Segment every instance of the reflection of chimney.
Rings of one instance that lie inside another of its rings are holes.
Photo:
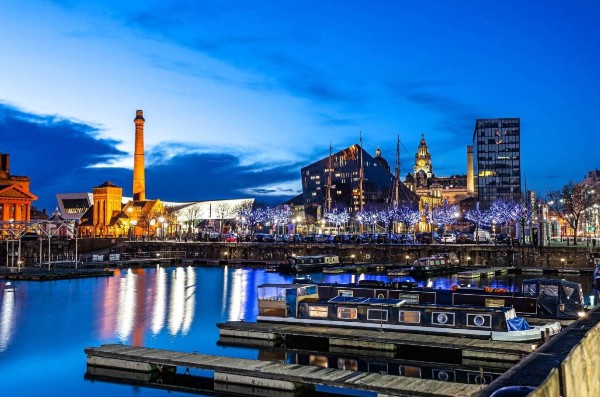
[[[133,201],[144,201],[145,199],[144,152],[144,139],[143,141],[144,125],[145,120],[143,117],[143,110],[136,110],[136,118],[134,119],[135,127],[135,145],[134,162],[133,185]]]
[[[474,171],[473,150],[473,146],[468,144],[467,149],[467,194],[471,194],[470,195],[474,194]]]

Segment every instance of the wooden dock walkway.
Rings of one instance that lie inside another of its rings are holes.
[[[96,366],[141,372],[140,367],[145,365],[156,370],[179,367],[214,371],[214,382],[244,385],[263,389],[290,390],[308,386],[314,388],[319,385],[374,392],[390,396],[455,397],[469,397],[481,389],[481,385],[455,383],[375,373],[367,373],[336,369],[244,359],[132,346],[116,344],[85,348],[88,366]]]
[[[463,279],[474,279],[479,278],[492,277],[496,275],[504,274],[510,272],[508,271],[515,268],[511,267],[492,267],[490,268],[483,268],[464,271],[458,272],[458,278]]]
[[[327,341],[330,351],[365,350],[390,351],[394,352],[410,347],[418,347],[422,349],[442,349],[447,351],[454,350],[460,353],[461,363],[467,365],[483,365],[492,361],[516,363],[532,352],[532,345],[528,344],[512,342],[502,342],[487,340],[452,336],[423,334],[406,332],[370,330],[320,326],[314,325],[308,326],[304,325],[231,321],[217,324],[221,337],[233,338],[237,341],[256,346],[263,345],[270,345],[275,346],[285,344],[287,340],[294,337],[323,339]]]
[[[10,268],[0,267],[0,279],[11,280],[36,281],[45,281],[95,277],[108,277],[113,276],[114,272],[109,270],[95,269],[74,269],[52,268],[50,271],[45,268],[29,267],[23,267],[18,270],[15,268]]]

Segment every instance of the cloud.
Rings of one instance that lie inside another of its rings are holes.
[[[452,92],[452,84],[441,81],[420,81],[415,82],[395,82],[390,85],[393,94],[427,110],[431,111],[440,117],[437,127],[440,133],[449,133],[452,140],[457,139],[464,140],[466,135],[470,141],[470,135],[473,131],[475,120],[481,117],[482,112],[472,105],[454,99],[447,94],[441,94],[440,91]]]
[[[131,196],[132,170],[118,167],[93,167],[99,163],[105,163],[127,155],[116,148],[120,141],[99,138],[97,128],[86,124],[56,117],[30,114],[9,106],[0,104],[0,135],[3,139],[0,152],[11,154],[11,174],[29,176],[31,181],[30,190],[40,198],[33,206],[52,210],[56,204],[55,195],[59,193],[91,192],[93,188],[108,180],[122,187],[124,196]],[[291,181],[299,181],[299,164],[253,164],[241,165],[238,156],[228,152],[222,153],[208,147],[201,147],[174,142],[164,142],[156,147],[146,150],[146,198],[158,198],[165,201],[184,201],[247,197],[251,195],[268,196],[269,200],[275,203],[284,201],[298,193],[289,186]],[[265,188],[265,181],[269,181],[269,186]]]

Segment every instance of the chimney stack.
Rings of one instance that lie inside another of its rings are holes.
[[[473,150],[473,146],[468,144],[467,149],[467,194],[472,195],[474,194],[474,167]]]
[[[145,177],[144,154],[144,123],[145,121],[142,110],[136,110],[136,118],[134,119],[135,127],[135,143],[134,162],[133,185],[133,201],[145,201]]]

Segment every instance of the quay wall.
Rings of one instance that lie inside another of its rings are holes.
[[[527,397],[590,397],[600,395],[600,342],[600,308],[596,307],[582,318],[563,330],[479,392],[471,397],[490,397],[496,390],[513,387],[531,387],[536,388]]]
[[[409,264],[417,258],[451,251],[456,253],[462,265],[499,266],[532,267],[550,269],[573,269],[592,268],[592,255],[600,256],[600,247],[577,246],[563,247],[539,247],[527,246],[515,247],[484,245],[435,244],[431,245],[400,245],[308,244],[264,243],[229,243],[217,242],[131,241],[123,239],[78,239],[77,246],[79,254],[94,253],[127,253],[166,251],[184,251],[186,259],[201,260],[218,260],[238,262],[263,262],[268,263],[279,262],[292,255],[338,254],[343,262],[370,262],[374,263]],[[41,247],[39,241],[22,241],[20,254],[33,264],[41,253],[43,258],[47,256],[48,250],[47,240],[42,242]],[[75,240],[57,240],[51,242],[51,256],[73,256],[75,248]],[[11,242],[0,242],[0,264],[10,259],[12,249]]]
[[[595,253],[600,256],[600,248],[578,247],[516,247],[473,245],[365,245],[341,244],[337,245],[323,244],[276,244],[254,243],[201,243],[123,242],[119,247],[124,250],[158,251],[185,251],[187,259],[203,259],[235,261],[254,261],[279,262],[292,255],[298,255],[338,254],[343,262],[366,262],[400,264],[410,264],[417,258],[451,251],[457,254],[462,265],[531,267],[546,268],[571,268],[576,269],[593,267],[590,257]]]

